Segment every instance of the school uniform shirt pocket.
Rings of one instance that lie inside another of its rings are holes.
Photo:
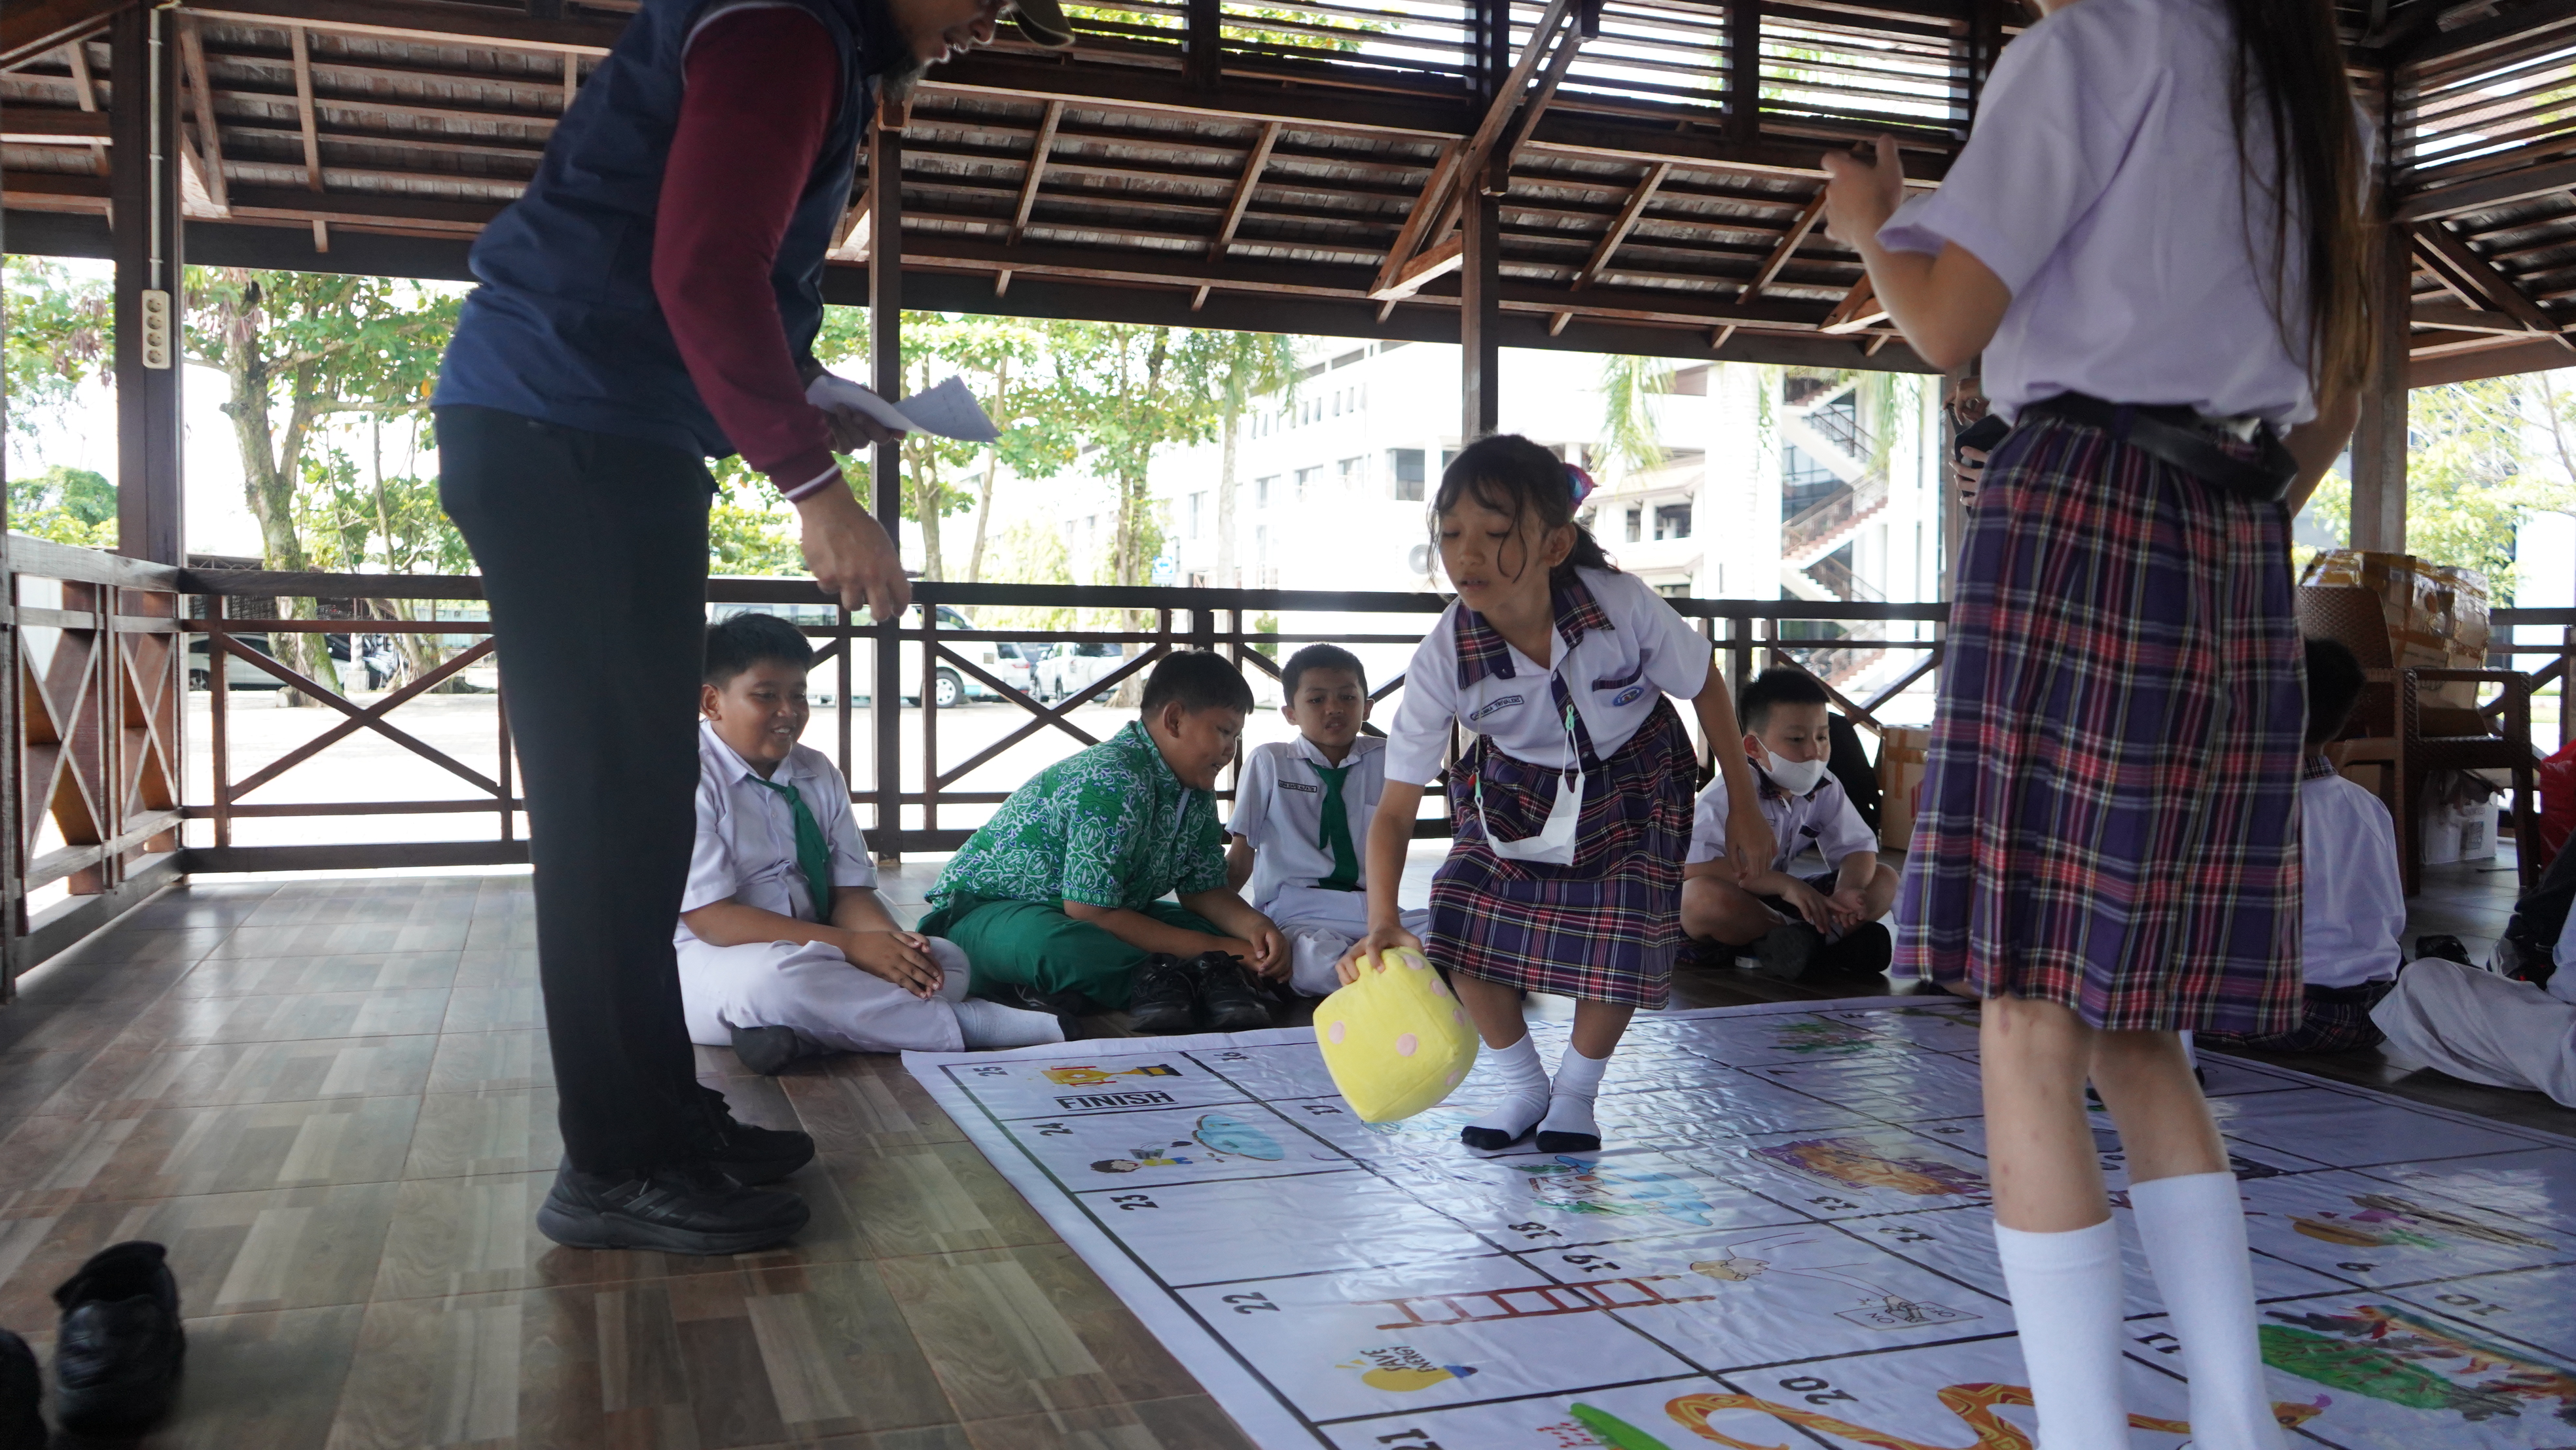
[[[1625,674],[1592,680],[1591,689],[1598,693],[1609,693],[1612,697],[1606,703],[1614,707],[1631,704],[1646,693],[1646,687],[1642,682],[1652,650],[1641,650],[1633,667]]]

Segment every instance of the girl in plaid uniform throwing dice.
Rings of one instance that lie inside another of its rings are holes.
[[[2121,1133],[2135,1219],[2188,1374],[2193,1443],[2210,1450],[2282,1445],[2259,1354],[2242,1208],[2224,1147],[2176,1037],[2179,1029],[2251,1035],[2287,1030],[2301,1015],[2299,815],[2304,699],[2288,554],[2289,521],[2350,433],[2370,354],[2366,153],[2328,0],[2037,0],[2045,16],[2006,48],[1981,99],[1974,134],[1937,192],[1905,202],[1892,140],[1870,158],[1830,154],[1829,225],[1861,254],[1878,297],[1922,358],[1950,370],[1979,355],[1993,408],[2015,426],[1991,452],[1964,536],[1929,758],[1899,908],[1898,962],[1984,999],[1981,1059],[1998,1245],[2046,1450],[2125,1446],[2121,1254],[2082,1097],[2088,1074]]]
[[[1591,1151],[1601,1146],[1591,1105],[1607,1062],[1635,1008],[1664,1006],[1680,933],[1680,878],[1692,828],[1696,757],[1669,695],[1692,701],[1710,740],[1740,739],[1731,701],[1706,641],[1637,578],[1618,572],[1574,514],[1591,481],[1527,438],[1500,434],[1469,445],[1445,471],[1432,506],[1442,567],[1458,595],[1414,653],[1386,752],[1386,785],[1367,842],[1368,935],[1338,965],[1342,981],[1353,981],[1362,961],[1397,947],[1418,950],[1447,971],[1501,1074],[1502,1099],[1460,1135],[1471,1148],[1503,1150],[1535,1130],[1541,1152]],[[1477,738],[1448,774],[1455,845],[1434,878],[1427,944],[1401,926],[1396,893],[1424,783],[1440,770],[1455,722]],[[1773,846],[1742,751],[1716,752],[1731,789],[1730,841],[1742,872],[1767,866]],[[1571,1040],[1552,1083],[1521,1016],[1524,989],[1577,998]]]

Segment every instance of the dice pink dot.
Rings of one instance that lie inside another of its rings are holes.
[[[1346,1026],[1343,1020],[1335,1020],[1329,1025],[1326,1035],[1329,1041],[1338,1045],[1344,1041],[1346,1034]]]
[[[1398,1037],[1395,1044],[1399,1056],[1409,1057],[1415,1054],[1419,1046],[1419,1041],[1416,1035],[1408,1032]]]

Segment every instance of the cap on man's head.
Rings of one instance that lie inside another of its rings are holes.
[[[1025,37],[1034,43],[1047,48],[1066,48],[1074,44],[1074,34],[1058,0],[1014,0],[1011,9],[1011,18]]]

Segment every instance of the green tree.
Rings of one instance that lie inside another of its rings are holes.
[[[272,570],[305,571],[315,565],[299,523],[299,490],[308,484],[336,488],[343,472],[316,448],[327,428],[358,415],[421,417],[461,300],[454,292],[391,279],[224,268],[189,268],[186,356],[225,374],[230,394],[221,409],[233,423],[249,509],[261,530],[264,564]],[[332,683],[331,665],[320,635],[280,634],[279,656],[319,682]],[[284,600],[287,618],[313,618],[310,600]]]
[[[1187,332],[1164,327],[1067,321],[1047,328],[1054,387],[1048,400],[1097,475],[1111,487],[1115,503],[1115,527],[1101,582],[1130,585],[1148,583],[1152,562],[1162,549],[1163,533],[1148,490],[1148,467],[1156,449],[1168,444],[1206,441],[1213,431],[1217,410],[1203,371],[1180,361],[1200,356],[1184,344]]]
[[[7,327],[0,330],[0,366],[5,366],[6,401],[14,422],[57,420],[83,380],[105,373],[112,359],[112,301],[106,281],[81,275],[62,263],[40,258],[9,255],[0,269],[0,300],[5,300]]]
[[[9,530],[66,544],[112,549],[117,539],[117,493],[105,476],[93,471],[54,465],[38,473],[10,480],[8,488]]]
[[[1279,334],[1240,332],[1199,332],[1191,334],[1185,350],[1185,368],[1207,379],[1219,412],[1220,466],[1217,493],[1216,524],[1218,546],[1217,581],[1221,588],[1240,584],[1235,561],[1238,443],[1243,416],[1252,399],[1278,395],[1283,402],[1293,402],[1298,375],[1293,339]]]

